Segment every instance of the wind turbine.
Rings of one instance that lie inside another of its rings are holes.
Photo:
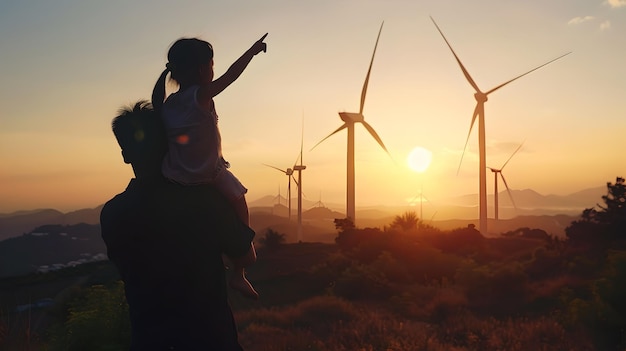
[[[281,205],[281,197],[280,186],[279,184],[277,196],[274,198],[277,199],[277,204],[280,205]]]
[[[567,55],[572,52],[566,53],[531,70],[501,84],[486,92],[482,92],[472,78],[459,59],[441,30],[432,17],[430,17],[432,21],[441,35],[454,56],[462,71],[465,77],[475,91],[474,96],[477,102],[476,106],[474,110],[471,123],[461,159],[462,163],[464,152],[467,146],[473,125],[478,117],[479,160],[479,231],[485,235],[487,232],[487,209],[486,166],[484,106],[489,94],[522,77]]]
[[[410,202],[410,203],[415,204],[418,197],[419,197],[420,207],[420,217],[419,215],[420,220],[424,221],[423,212],[423,204],[425,199],[428,203],[432,204],[432,203],[423,193],[423,185],[420,190],[420,193],[412,198]]]
[[[315,145],[311,150],[331,136],[346,128],[347,130],[347,181],[346,204],[346,216],[355,224],[355,173],[354,150],[354,127],[356,123],[362,124],[383,149],[389,154],[387,149],[381,139],[376,132],[364,119],[363,110],[368,84],[376,50],[384,22],[383,20],[378,35],[361,94],[359,113],[347,112],[339,112],[339,115],[344,124]]]
[[[297,161],[296,159],[296,164],[294,165],[293,170],[298,172],[298,179],[297,183],[298,191],[298,211],[297,238],[298,242],[302,242],[302,194],[303,196],[302,189],[302,170],[306,170],[306,166],[303,163],[303,142],[304,122],[302,126],[301,147],[299,157],[300,163],[298,166]]]
[[[514,201],[510,190],[502,172],[503,169],[506,165],[511,159],[521,148],[523,144],[523,142],[511,155],[503,165],[498,169],[488,167],[494,174],[494,214],[495,220],[499,220],[498,213],[499,208],[498,203],[498,174],[499,174],[505,186],[510,199],[514,207],[517,208]]]
[[[319,208],[320,207],[325,208],[325,206],[322,201],[321,198],[321,190],[320,192],[318,203],[317,201],[314,205],[314,206]]]
[[[284,170],[275,166],[274,166],[267,164],[262,164],[264,165],[271,168],[275,169],[287,175],[288,177],[288,211],[289,211],[288,215],[288,219],[291,220],[291,179],[293,178],[297,185],[298,184],[293,175],[294,170],[292,168],[288,168]],[[297,164],[297,159],[296,162]]]

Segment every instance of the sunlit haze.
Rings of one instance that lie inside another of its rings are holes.
[[[0,2],[0,130],[0,213],[49,207],[64,211],[96,207],[124,189],[133,171],[124,163],[109,124],[120,107],[148,97],[165,64],[168,47],[181,36],[196,36],[211,42],[215,50],[215,69],[217,77],[266,31],[267,52],[257,55],[237,82],[215,98],[226,159],[233,165],[231,169],[248,189],[249,203],[266,195],[287,194],[284,175],[262,164],[293,167],[303,142],[303,191],[316,202],[319,193],[326,203],[346,204],[346,130],[311,148],[342,124],[338,112],[358,112],[361,91],[380,25],[384,23],[371,73],[363,114],[389,150],[390,158],[360,123],[355,126],[356,206],[405,205],[424,188],[431,200],[478,193],[478,139],[475,125],[457,175],[475,104],[474,91],[429,16],[434,18],[469,73],[484,92],[567,52],[572,53],[492,93],[485,105],[487,166],[499,168],[522,142],[524,146],[507,166],[507,181],[510,189],[532,189],[543,194],[568,194],[604,184],[626,174],[625,164],[619,156],[626,146],[626,4],[625,0],[551,1],[435,1],[330,1],[297,2],[284,0],[250,1],[44,1],[24,2],[11,0]],[[417,144],[432,152],[432,162],[419,174],[405,160]],[[490,176],[486,187],[492,192],[493,180]]]

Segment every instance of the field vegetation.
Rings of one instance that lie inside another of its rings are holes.
[[[242,344],[246,350],[271,351],[302,350],[338,351],[375,351],[404,350],[427,351],[626,350],[626,184],[621,177],[614,183],[609,183],[601,205],[587,209],[566,228],[566,240],[551,236],[540,228],[523,227],[494,238],[484,238],[472,225],[452,230],[441,230],[426,224],[412,212],[400,214],[384,228],[358,228],[346,219],[336,219],[337,236],[334,244],[310,243],[285,244],[281,233],[270,231],[259,237],[259,261],[248,273],[261,294],[260,302],[251,302],[232,294],[232,301]],[[29,276],[0,282],[3,288],[24,291],[34,287],[55,296],[55,306],[19,313],[0,309],[0,350],[126,350],[130,336],[122,284],[106,261],[66,273],[57,272],[55,277]],[[69,282],[63,288],[55,285],[59,281]]]

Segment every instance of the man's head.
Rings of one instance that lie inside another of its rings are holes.
[[[132,165],[136,175],[139,176],[138,172],[142,175],[157,175],[147,173],[153,173],[160,172],[160,167],[163,157],[167,150],[167,141],[164,126],[159,116],[153,109],[151,104],[146,101],[139,101],[132,106],[123,107],[112,121],[112,130],[122,150],[122,154],[125,163]]]

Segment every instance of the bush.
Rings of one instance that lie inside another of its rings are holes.
[[[50,350],[77,351],[91,350],[98,351],[105,351],[127,350],[130,344],[130,323],[127,304],[124,293],[123,283],[121,281],[111,288],[100,285],[93,286],[87,289],[84,295],[70,301],[69,316],[63,325],[52,328]]]
[[[264,234],[259,240],[260,244],[267,249],[271,250],[275,249],[281,245],[285,243],[285,234],[279,233],[275,231],[270,228],[268,228]]]

